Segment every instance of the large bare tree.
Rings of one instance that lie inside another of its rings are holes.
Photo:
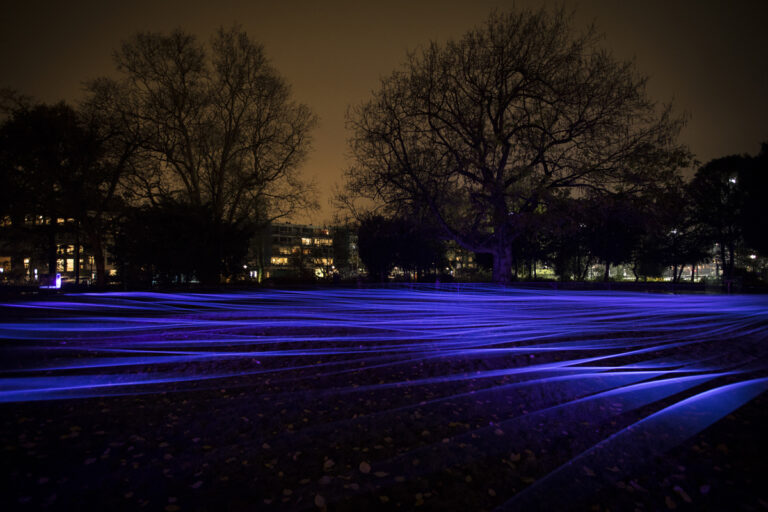
[[[122,119],[130,140],[139,140],[142,164],[128,181],[134,192],[141,191],[147,198],[172,197],[196,205],[210,207],[216,219],[227,222],[251,221],[264,222],[315,206],[314,186],[300,178],[299,169],[311,145],[310,133],[317,120],[309,108],[292,100],[290,88],[269,63],[262,47],[237,27],[228,30],[219,29],[206,48],[194,36],[179,30],[166,34],[142,32],[124,42],[115,57],[121,80],[101,79],[92,82],[91,89],[103,108],[113,109],[112,117]]]
[[[350,109],[351,148],[355,163],[346,173],[345,186],[347,197],[365,198],[389,209],[426,210],[447,235],[469,250],[493,255],[494,280],[509,281],[513,247],[522,218],[544,207],[551,198],[599,191],[628,192],[666,179],[686,160],[689,152],[674,141],[684,121],[672,115],[669,106],[659,106],[648,98],[645,91],[646,78],[639,74],[632,62],[620,62],[599,47],[599,38],[592,28],[577,34],[567,13],[540,10],[492,14],[483,25],[446,44],[432,43],[409,56],[403,68],[384,78],[371,99]]]

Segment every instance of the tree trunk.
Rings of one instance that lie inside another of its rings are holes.
[[[20,241],[26,238],[18,233],[25,231],[25,225],[24,217],[15,213],[11,218],[13,238],[13,242],[11,254],[11,268],[10,279],[15,283],[20,283],[25,280],[27,271],[24,265],[24,257],[27,250],[26,245]]]
[[[734,274],[734,257],[735,249],[733,244],[730,244],[728,248],[728,278],[733,280]]]
[[[585,281],[587,278],[589,270],[591,263],[591,258],[587,258],[583,266],[579,268],[579,273],[578,280],[581,281]]]
[[[727,268],[725,254],[725,244],[721,242],[720,247],[721,273],[722,279],[725,280],[730,278],[729,272]]]
[[[75,227],[76,232],[75,233],[74,259],[75,284],[79,284],[80,276],[80,235],[79,222],[76,222]]]
[[[107,278],[106,273],[106,268],[105,255],[101,237],[92,233],[89,237],[91,246],[93,251],[93,255],[96,268],[96,277],[97,285],[101,287],[106,285]]]
[[[20,283],[24,280],[25,276],[26,270],[24,266],[24,258],[23,254],[16,254],[11,256],[11,270],[10,277],[13,283]]]
[[[512,266],[512,249],[508,246],[497,247],[493,255],[493,281],[500,284],[508,284],[510,281]]]
[[[57,247],[55,218],[50,218],[51,223],[48,227],[48,271],[49,277],[53,278],[55,276],[57,269]]]
[[[576,269],[576,274],[575,278],[577,281],[581,281],[582,269],[582,263],[581,252],[579,251],[577,252]]]
[[[694,283],[695,281],[695,277],[696,265],[693,265],[692,263],[691,270],[691,283]]]
[[[609,276],[610,266],[610,262],[606,261],[605,263],[604,282],[608,282],[609,280],[610,274]]]

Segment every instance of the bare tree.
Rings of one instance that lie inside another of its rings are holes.
[[[138,33],[114,53],[118,68],[124,75],[121,81],[101,79],[92,83],[93,92],[121,91],[112,97],[111,108],[139,137],[143,164],[129,181],[133,188],[139,187],[150,201],[159,196],[180,198],[194,205],[209,205],[216,219],[227,222],[272,220],[316,205],[313,185],[301,180],[298,170],[310,147],[310,132],[317,120],[307,106],[292,101],[289,87],[269,63],[262,48],[238,28],[218,30],[207,49],[191,35],[178,29],[170,34]]]
[[[96,269],[97,283],[102,286],[107,283],[106,266],[106,235],[111,218],[124,204],[124,199],[130,198],[131,183],[144,174],[140,169],[144,169],[148,157],[140,150],[146,142],[145,133],[126,102],[130,97],[125,88],[116,82],[105,79],[98,79],[89,84],[89,95],[79,108],[80,121],[99,149],[97,158],[90,162],[89,175],[83,182],[84,195],[88,195],[88,200],[83,202],[81,215],[78,222],[93,255]]]
[[[3,87],[0,90],[0,121],[4,121],[13,114],[13,113],[30,107],[31,103],[31,98],[11,88]]]
[[[549,200],[590,190],[628,193],[671,175],[688,158],[688,151],[674,142],[684,120],[673,117],[669,106],[659,107],[645,96],[646,78],[638,74],[632,62],[618,62],[600,47],[593,27],[578,35],[571,27],[571,17],[561,11],[551,12],[543,9],[537,12],[493,13],[483,25],[443,45],[434,43],[409,56],[403,68],[384,79],[371,100],[352,108],[348,115],[354,164],[346,173],[345,195],[367,199],[389,209],[426,209],[449,237],[471,251],[493,254],[495,281],[509,281],[513,247],[522,219],[545,206]]]

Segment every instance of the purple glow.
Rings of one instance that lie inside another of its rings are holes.
[[[587,477],[584,468],[599,467],[612,464],[613,460],[630,446],[633,450],[644,454],[643,458],[630,459],[630,464],[614,472],[601,473],[599,477],[604,485],[612,483],[629,474],[639,466],[647,464],[652,457],[660,455],[722,418],[758,395],[768,390],[768,378],[759,378],[714,388],[681,401],[647,417],[625,428],[576,457],[517,495],[497,510],[522,510],[534,507],[546,497],[548,505],[565,507],[595,485],[585,486],[584,481]],[[554,487],[560,491],[560,498],[553,499],[549,494]]]
[[[60,289],[62,280],[61,278],[61,274],[57,273],[54,280],[53,284],[45,285],[41,285],[40,288],[43,289]]]
[[[418,413],[420,428],[442,431],[440,440],[430,439],[399,454],[371,459],[372,471],[390,476],[377,478],[376,486],[396,486],[395,475],[418,479],[470,461],[545,447],[555,440],[575,450],[570,462],[553,464],[527,489],[500,501],[506,508],[523,509],[557,489],[576,485],[581,466],[598,466],[608,454],[625,453],[626,465],[615,475],[602,475],[585,490],[608,484],[642,466],[646,452],[664,453],[768,389],[768,298],[760,296],[655,295],[624,293],[530,291],[477,285],[298,291],[271,291],[231,294],[188,294],[126,293],[63,295],[61,299],[0,305],[9,321],[0,324],[3,356],[0,360],[0,404],[246,387],[257,411],[259,403],[370,403],[387,405],[337,415],[328,421],[298,425],[300,433],[314,445],[333,442],[365,444],[365,432],[405,425]],[[275,434],[268,440],[277,452],[295,450],[296,436]],[[596,423],[608,430],[597,436]],[[664,442],[652,442],[665,432]]]
[[[4,307],[82,312],[89,315],[7,323],[0,326],[0,338],[25,342],[15,350],[43,350],[57,354],[52,364],[15,369],[27,373],[98,368],[129,368],[134,366],[163,365],[163,379],[185,381],[190,377],[167,365],[171,363],[248,359],[270,360],[270,365],[260,365],[256,371],[286,372],[283,361],[300,357],[345,358],[347,363],[332,363],[333,372],[361,372],[356,363],[365,362],[367,368],[395,367],[433,359],[474,358],[502,359],[509,356],[564,355],[570,352],[593,352],[597,355],[550,362],[453,375],[449,374],[409,381],[409,386],[473,379],[488,379],[546,372],[558,374],[595,369],[600,371],[660,369],[673,373],[719,371],[725,368],[716,362],[728,339],[765,336],[766,307],[762,298],[579,293],[506,290],[466,285],[439,292],[425,287],[369,290],[279,291],[244,294],[178,294],[128,293],[70,295],[69,300],[8,304]],[[618,366],[607,364],[611,359],[668,351],[691,344],[707,352],[706,361],[676,360],[662,357]],[[42,390],[32,385],[25,399],[46,398]],[[0,401],[15,400],[5,393],[7,379],[0,379]],[[403,383],[390,381],[376,386],[384,390]],[[220,376],[236,377],[249,371],[241,369]],[[125,316],[109,316],[109,310],[120,310]],[[355,335],[334,333],[355,328]],[[79,356],[85,352],[90,356],[84,362]]]

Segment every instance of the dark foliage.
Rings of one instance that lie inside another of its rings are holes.
[[[217,284],[222,275],[232,278],[241,273],[252,233],[248,226],[225,223],[214,219],[209,208],[202,208],[183,203],[166,202],[151,208],[137,208],[129,210],[118,228],[114,246],[115,262],[124,282],[133,285],[141,284],[150,285],[155,281],[161,284],[181,284],[196,280],[204,284]]]
[[[3,237],[5,247],[16,260],[24,253],[30,254],[46,267],[49,274],[56,273],[57,237],[63,231],[79,231],[79,227],[65,226],[57,220],[72,218],[80,225],[86,223],[89,212],[95,209],[100,198],[101,172],[98,163],[101,153],[101,144],[95,132],[81,120],[76,111],[64,103],[52,105],[43,104],[18,109],[0,126],[0,179],[3,183],[0,213],[11,220]],[[19,270],[19,262],[14,260],[11,267]]]
[[[565,199],[551,203],[550,207],[543,215],[543,251],[545,255],[545,260],[552,264],[561,281],[565,281],[570,279],[583,280],[593,259],[589,246],[590,239],[588,235],[587,222],[586,202],[572,199]]]
[[[764,256],[768,258],[768,143],[763,143],[760,154],[752,159],[751,165],[745,166],[740,175],[740,183],[743,191],[741,213],[742,232],[746,246]]]
[[[583,195],[584,190],[632,194],[670,179],[688,159],[688,150],[676,143],[676,136],[683,123],[666,108],[661,109],[645,95],[645,79],[630,62],[619,62],[599,47],[597,34],[589,30],[579,34],[564,11],[493,13],[481,26],[446,44],[433,43],[410,55],[402,68],[386,78],[370,100],[352,109],[349,120],[352,129],[351,148],[356,163],[346,174],[346,205],[356,196],[372,200],[390,209],[408,209],[428,212],[433,223],[442,229],[443,235],[471,251],[494,255],[494,281],[508,282],[514,262],[532,257],[524,246],[529,245],[528,218],[559,198]],[[624,258],[605,254],[609,261]],[[618,225],[614,237],[623,236]]]
[[[369,278],[373,280],[384,281],[395,266],[410,274],[415,274],[416,277],[437,272],[445,266],[445,247],[443,242],[436,237],[434,231],[416,222],[403,218],[388,219],[380,215],[371,215],[362,220],[358,229],[358,243],[360,259],[368,270]]]

